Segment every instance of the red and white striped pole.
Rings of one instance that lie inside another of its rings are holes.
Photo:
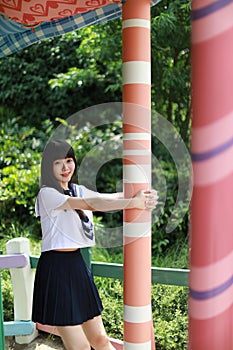
[[[192,5],[192,96],[193,114],[192,137],[192,152],[194,176],[194,184],[191,215],[190,297],[189,298],[189,350],[233,350],[233,344],[233,187],[233,100],[232,96],[233,84],[233,1],[215,0],[193,0]]]
[[[150,0],[128,0],[122,4],[123,48],[123,142],[123,157],[124,189],[125,197],[130,197],[141,189],[149,189],[151,184],[151,78],[150,37]],[[124,210],[124,350],[134,350],[139,349],[150,350],[155,348],[152,323],[151,302],[151,212],[139,210]]]

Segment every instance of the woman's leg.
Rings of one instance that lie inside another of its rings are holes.
[[[90,350],[91,348],[89,343],[84,333],[81,325],[76,325],[78,326],[72,326],[56,327],[61,337],[65,347],[68,350]]]
[[[98,316],[82,324],[83,329],[89,342],[94,349],[97,350],[112,350],[116,349],[114,348],[109,340],[105,331],[101,316]]]

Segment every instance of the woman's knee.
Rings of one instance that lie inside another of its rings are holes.
[[[88,340],[92,347],[96,350],[110,350],[114,349],[109,340],[106,333],[101,316],[98,316],[84,323],[82,326]]]
[[[75,326],[71,327],[57,327],[59,333],[61,337],[66,350],[91,350],[90,345],[82,329],[82,327],[78,326]]]
[[[84,342],[82,342],[78,341],[74,342],[71,340],[63,337],[62,339],[64,346],[66,350],[90,350],[91,348],[89,344],[90,343]]]
[[[109,344],[109,340],[106,334],[104,334],[98,333],[100,334],[95,334],[90,340],[92,347],[96,349],[105,349]]]
[[[65,340],[63,340],[63,343],[66,350],[89,350],[91,349],[90,345],[86,344],[79,344],[81,343],[72,344],[68,342]]]

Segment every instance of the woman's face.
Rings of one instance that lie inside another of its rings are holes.
[[[65,158],[63,159],[58,159],[53,162],[53,173],[56,179],[60,184],[62,188],[67,189],[68,189],[68,182],[72,180],[71,179],[74,173],[75,169],[75,163],[73,159],[74,158]]]

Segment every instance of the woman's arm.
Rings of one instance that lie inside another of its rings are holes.
[[[56,209],[59,210],[80,209],[84,210],[99,211],[105,212],[114,210],[131,209],[135,208],[142,209],[154,209],[157,203],[158,199],[157,191],[153,190],[149,191],[139,191],[135,197],[127,199],[123,198],[123,193],[117,194],[101,194],[93,192],[95,196],[87,198],[82,198],[72,197],[68,198],[66,202],[61,206]]]
[[[102,199],[123,199],[124,197],[124,196],[123,192],[107,193],[101,193],[94,191],[90,190],[87,188],[83,186],[82,185],[83,193],[83,197],[86,198],[95,198],[97,196]]]

